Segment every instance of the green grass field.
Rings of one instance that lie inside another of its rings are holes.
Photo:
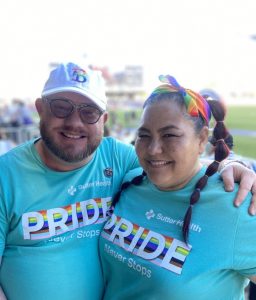
[[[228,108],[226,120],[227,127],[230,129],[236,129],[251,130],[256,131],[256,105],[254,106],[229,106]],[[256,159],[256,137],[252,137],[243,135],[233,135],[234,139],[234,149],[235,153],[241,155],[249,157]]]
[[[256,131],[256,105],[254,106],[229,106],[227,112],[226,123],[229,128],[243,129],[252,130]]]

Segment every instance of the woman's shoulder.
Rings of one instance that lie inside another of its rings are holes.
[[[234,207],[233,203],[237,195],[239,189],[239,185],[238,183],[234,183],[234,189],[231,191],[226,192],[223,181],[219,173],[217,173],[212,176],[208,178],[208,182],[204,189],[201,193],[205,193],[205,196],[207,196],[208,200],[213,201],[217,204],[218,203],[221,205],[229,207],[232,210]],[[235,208],[236,210],[240,208],[241,207],[240,211],[242,214],[245,213],[248,215],[248,209],[251,200],[252,194],[249,192],[245,198],[242,204],[239,208]]]
[[[141,167],[139,167],[134,169],[133,169],[126,173],[126,176],[125,174],[123,182],[125,182],[129,181],[138,176],[142,174],[143,170]]]

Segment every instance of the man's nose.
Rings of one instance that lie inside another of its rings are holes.
[[[67,123],[68,122],[72,122],[72,124],[76,123],[80,125],[83,124],[81,125],[85,125],[85,124],[82,120],[80,116],[79,108],[75,107],[74,108],[74,109],[70,115],[65,119]]]

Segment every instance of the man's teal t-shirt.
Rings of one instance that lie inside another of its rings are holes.
[[[237,189],[231,193],[225,192],[218,173],[209,178],[198,203],[194,205],[188,245],[183,242],[182,233],[183,219],[189,204],[189,199],[197,181],[206,172],[204,167],[195,176],[183,189],[175,191],[160,191],[145,178],[140,186],[132,185],[122,192],[121,197],[115,208],[114,213],[105,226],[100,238],[100,251],[105,282],[105,299],[110,300],[143,299],[152,300],[164,299],[181,300],[242,300],[244,293],[244,287],[249,283],[245,276],[256,275],[256,218],[249,215],[248,211],[250,195],[240,208],[234,208],[233,203]],[[125,179],[130,180],[140,173],[141,169],[130,172]]]
[[[19,146],[0,158],[0,255],[2,259],[0,270],[0,283],[8,300],[52,299],[71,300],[101,299],[102,289],[102,275],[98,255],[98,239],[103,225],[106,220],[106,212],[111,202],[112,197],[118,189],[126,172],[138,165],[133,146],[124,144],[112,138],[104,138],[94,155],[92,160],[85,166],[75,170],[66,172],[57,172],[46,167],[42,162],[35,148],[34,141]]]

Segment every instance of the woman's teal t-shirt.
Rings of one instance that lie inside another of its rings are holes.
[[[138,299],[207,300],[237,300],[243,299],[244,289],[248,282],[245,276],[256,275],[256,218],[249,215],[247,210],[249,206],[250,195],[240,208],[234,208],[233,203],[237,189],[230,193],[225,192],[218,174],[213,175],[209,180],[201,195],[199,202],[193,208],[192,221],[190,225],[189,244],[183,243],[182,232],[183,219],[189,204],[189,199],[197,181],[206,172],[203,167],[197,175],[181,190],[173,191],[160,191],[145,178],[140,186],[132,185],[123,192],[111,218],[106,224],[100,238],[100,251],[105,283],[105,299]],[[139,174],[141,170],[132,172],[126,179],[130,179]]]

